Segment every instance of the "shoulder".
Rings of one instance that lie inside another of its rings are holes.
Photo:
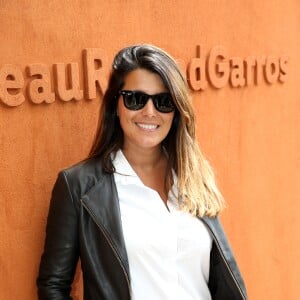
[[[103,174],[103,170],[100,158],[91,158],[84,160],[62,170],[61,172],[66,173],[68,177],[73,178],[77,178],[83,176],[94,176],[99,177]]]
[[[101,162],[99,158],[91,158],[80,162],[60,171],[58,177],[65,181],[71,194],[74,196],[80,197],[85,194],[96,185],[109,178],[110,174],[106,173],[103,169]]]

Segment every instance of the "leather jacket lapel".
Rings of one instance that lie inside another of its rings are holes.
[[[236,287],[239,292],[240,296],[245,300],[247,299],[247,295],[245,285],[233,254],[228,241],[225,234],[222,226],[218,217],[209,217],[205,216],[200,218],[204,223],[207,227],[210,232],[220,256],[221,260],[228,271]]]
[[[116,187],[113,179],[113,175],[106,175],[108,176],[103,176],[102,180],[98,182],[95,186],[84,195],[81,199],[83,205],[88,211],[94,221],[97,225],[103,232],[106,236],[119,257],[124,266],[129,278],[129,265],[128,260],[123,234],[121,221],[120,210]]]

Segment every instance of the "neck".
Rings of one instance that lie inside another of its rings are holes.
[[[165,156],[161,147],[154,148],[148,149],[144,149],[129,147],[124,146],[123,150],[122,148],[123,153],[128,161],[132,167],[146,169],[153,169],[160,165],[160,163],[164,160]]]

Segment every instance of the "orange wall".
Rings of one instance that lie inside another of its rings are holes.
[[[80,83],[83,88],[82,50],[86,48],[102,48],[110,62],[117,50],[128,44],[145,42],[156,44],[187,63],[196,55],[196,45],[201,45],[201,55],[206,55],[215,45],[222,45],[227,49],[229,57],[268,56],[280,57],[285,55],[289,56],[286,82],[269,84],[264,79],[258,84],[237,88],[228,85],[219,89],[208,86],[206,90],[193,92],[193,102],[197,111],[198,123],[198,135],[202,148],[214,166],[220,186],[227,201],[227,208],[222,215],[222,219],[246,282],[250,299],[295,300],[299,298],[297,287],[299,283],[299,241],[300,149],[300,83],[299,35],[300,29],[300,2],[296,0],[276,1],[240,0],[182,1],[140,1],[136,0],[90,1],[69,0],[63,1],[0,1],[0,70],[6,64],[12,64],[21,70],[25,78],[25,83],[21,91],[25,96],[24,104],[11,108],[0,101],[0,289],[1,299],[36,299],[35,280],[44,239],[45,223],[51,190],[58,171],[78,161],[87,154],[95,129],[100,99],[63,102],[57,98],[54,103],[33,104],[28,98],[28,85],[31,80],[26,70],[27,66],[34,63],[42,63],[48,66],[53,80],[52,64],[78,62],[80,69]],[[74,293],[77,300],[81,292],[79,276]]]

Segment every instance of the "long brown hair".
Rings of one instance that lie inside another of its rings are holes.
[[[178,197],[181,208],[189,211],[195,215],[202,216],[206,215],[210,216],[214,216],[223,208],[223,199],[216,185],[213,173],[209,164],[203,156],[197,144],[195,132],[195,117],[186,82],[175,60],[167,53],[163,50],[152,45],[136,45],[127,47],[118,52],[114,59],[107,89],[104,95],[99,116],[98,127],[94,141],[90,151],[89,158],[94,157],[99,157],[105,171],[109,173],[113,173],[114,169],[111,158],[111,154],[122,148],[123,142],[123,133],[116,113],[118,97],[118,92],[122,89],[127,74],[132,71],[141,68],[158,74],[171,94],[176,108],[173,124],[167,136],[163,142],[163,145],[168,155],[167,177],[165,182],[166,186],[166,190],[169,190],[173,181],[172,170],[174,170],[178,177],[178,189],[179,193]]]

